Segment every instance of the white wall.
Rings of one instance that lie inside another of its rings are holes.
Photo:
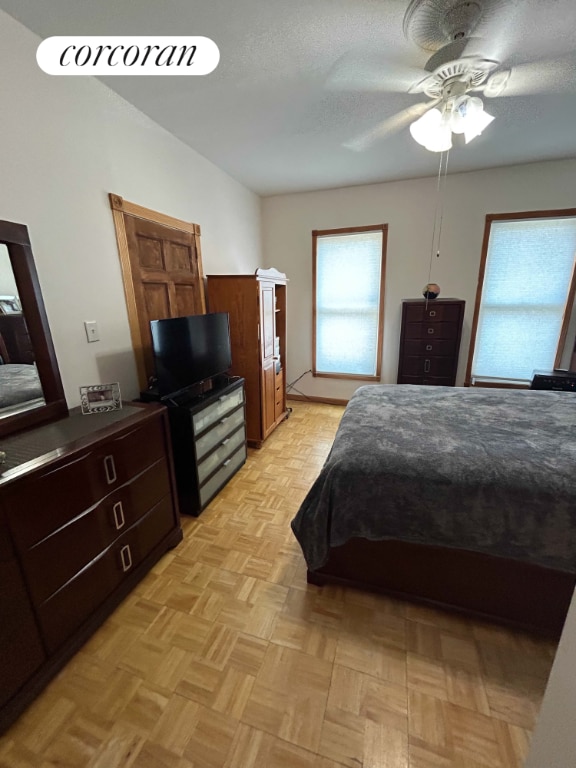
[[[387,259],[382,382],[394,383],[397,375],[401,299],[419,297],[428,279],[436,199],[436,177],[398,182],[272,197],[263,200],[263,239],[267,263],[285,272],[289,276],[287,378],[290,383],[311,367],[312,303],[312,230],[385,223],[389,225]],[[441,298],[455,297],[467,300],[457,384],[463,384],[467,358],[486,213],[492,213],[576,207],[576,160],[541,163],[448,176],[446,182],[440,258],[432,257],[431,280],[441,285]],[[307,373],[296,386],[308,396],[348,398],[360,383],[313,377]]]
[[[575,677],[576,655],[576,592],[572,600],[551,672],[541,708],[540,714],[532,740],[530,752],[524,768],[569,768],[576,764],[576,686]]]
[[[200,225],[204,272],[250,272],[262,264],[259,198],[148,119],[95,79],[82,77],[50,77],[36,66],[35,52],[40,39],[0,10],[0,219],[27,224],[69,407],[77,405],[79,385],[119,380],[124,398],[136,397],[138,388],[114,228],[107,193],[113,192],[132,202]],[[102,341],[87,344],[83,320],[97,320]],[[162,78],[154,78],[154,87],[161,88]]]

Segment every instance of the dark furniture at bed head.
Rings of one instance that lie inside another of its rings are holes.
[[[379,385],[360,387],[349,402],[326,464],[291,525],[304,553],[311,583],[322,583],[329,580],[352,583],[555,634],[560,632],[576,580],[576,476],[573,470],[575,456],[576,401],[570,393],[517,390],[480,390],[446,387]]]
[[[24,316],[20,313],[12,314],[0,314],[0,334],[3,338],[5,343],[10,361],[14,363],[31,364],[35,363],[35,356],[33,347]]]
[[[1,333],[0,331],[0,365],[8,364],[10,360],[7,348]]]

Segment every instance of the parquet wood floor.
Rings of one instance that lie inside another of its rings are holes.
[[[294,402],[291,418],[279,427],[259,451],[251,451],[247,463],[199,518],[183,518],[185,540],[161,561],[0,741],[0,767],[5,768],[370,768],[516,768],[523,764],[555,650],[554,643],[392,599],[340,588],[307,586],[303,558],[288,525],[325,459],[343,410],[340,406]]]

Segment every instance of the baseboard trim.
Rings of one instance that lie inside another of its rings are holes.
[[[330,398],[311,396],[298,395],[286,394],[287,399],[305,402],[311,402],[328,404],[335,405],[341,405],[346,406],[349,400],[343,399]]]

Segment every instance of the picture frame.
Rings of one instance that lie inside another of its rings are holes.
[[[80,387],[81,406],[82,414],[92,414],[113,411],[121,409],[122,405],[119,382],[114,383],[86,385]]]
[[[20,314],[22,310],[20,302],[19,297],[12,295],[0,295],[0,314]]]

